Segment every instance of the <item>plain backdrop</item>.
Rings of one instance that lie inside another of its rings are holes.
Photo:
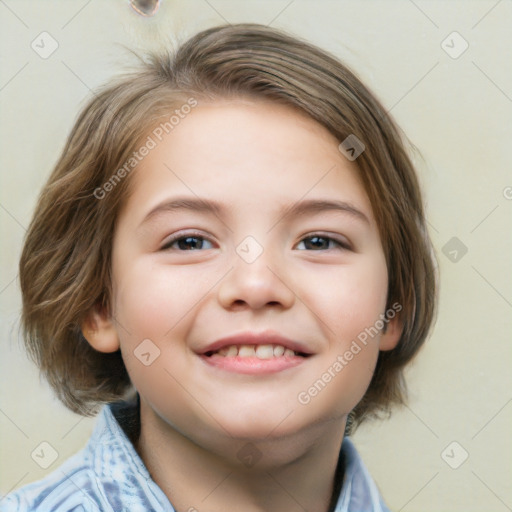
[[[359,429],[353,438],[389,506],[395,511],[505,512],[512,509],[512,379],[511,364],[512,274],[510,270],[512,227],[512,58],[512,1],[399,1],[311,1],[164,0],[156,16],[146,19],[133,11],[128,0],[56,1],[4,0],[0,2],[1,71],[0,86],[0,143],[1,303],[0,490],[2,494],[46,475],[85,444],[95,421],[74,415],[59,404],[24,354],[18,332],[20,300],[17,266],[25,230],[29,223],[38,194],[58,156],[80,107],[90,96],[92,90],[131,62],[123,46],[139,49],[155,48],[169,40],[182,40],[203,28],[228,22],[258,22],[285,29],[336,54],[355,70],[379,97],[417,148],[413,154],[424,190],[432,239],[438,255],[441,287],[438,320],[431,337],[407,373],[410,392],[410,403],[385,421],[369,423]],[[52,446],[57,460],[43,470],[33,458],[44,442]]]

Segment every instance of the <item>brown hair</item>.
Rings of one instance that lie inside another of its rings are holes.
[[[405,400],[405,387],[402,376],[403,367],[412,359],[426,338],[434,317],[436,297],[433,254],[427,232],[419,185],[399,130],[376,98],[346,66],[322,50],[279,31],[255,24],[240,24],[205,30],[181,45],[174,54],[152,55],[143,60],[139,70],[123,77],[97,93],[84,108],[70,134],[62,155],[41,194],[28,232],[20,262],[20,277],[23,300],[22,324],[27,348],[64,404],[72,410],[85,415],[95,413],[100,404],[121,399],[132,386],[119,352],[108,354],[95,351],[83,337],[79,326],[87,313],[97,304],[108,309],[111,292],[111,257],[113,234],[118,213],[129,192],[129,176],[109,187],[108,197],[100,198],[98,192],[130,158],[156,121],[172,113],[171,109],[193,98],[212,100],[233,96],[259,97],[298,108],[324,126],[341,142],[353,134],[367,147],[356,162],[378,224],[389,273],[388,304],[400,303],[403,332],[396,349],[380,353],[373,378],[363,399],[352,412],[350,424],[354,425]]]

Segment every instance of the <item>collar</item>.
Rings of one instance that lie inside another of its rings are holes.
[[[167,497],[153,480],[131,441],[137,438],[140,431],[139,400],[138,396],[132,401],[112,403],[103,408],[91,438],[86,449],[90,456],[90,462],[97,479],[98,490],[110,504],[113,510],[147,510],[175,512]],[[389,512],[382,499],[376,486],[363,463],[355,447],[349,438],[345,436],[341,448],[340,457],[344,464],[343,481],[334,512]]]

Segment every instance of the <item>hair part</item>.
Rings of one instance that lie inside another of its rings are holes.
[[[119,212],[130,193],[130,168],[120,171],[158,122],[192,98],[207,101],[237,97],[265,99],[299,109],[325,127],[341,142],[353,134],[364,143],[365,149],[356,160],[361,179],[371,203],[385,254],[389,279],[387,307],[395,303],[401,304],[402,337],[395,349],[380,353],[372,380],[363,399],[351,413],[348,430],[370,417],[389,412],[391,405],[405,403],[406,392],[402,369],[416,354],[428,335],[435,313],[436,293],[435,262],[427,230],[419,184],[400,131],[379,101],[346,66],[323,50],[277,30],[254,24],[239,24],[208,29],[189,39],[173,53],[153,54],[142,60],[140,68],[98,91],[81,112],[69,136],[63,152],[39,198],[26,238],[20,262],[20,279],[23,299],[22,326],[27,349],[63,403],[73,411],[85,415],[95,414],[101,404],[118,400],[133,390],[120,353],[105,354],[94,350],[82,335],[80,325],[94,306],[110,308],[112,289],[111,269],[113,236]],[[98,199],[99,190],[104,190],[110,182],[108,195]]]

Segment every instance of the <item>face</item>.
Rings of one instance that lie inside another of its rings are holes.
[[[347,415],[363,396],[372,377],[379,350],[393,349],[400,334],[394,318],[382,333],[388,282],[386,263],[371,205],[359,178],[357,166],[339,153],[337,140],[319,124],[291,108],[270,103],[237,100],[198,105],[140,162],[130,179],[132,192],[119,216],[113,243],[113,294],[110,338],[99,336],[98,350],[111,351],[120,347],[129,374],[143,401],[163,424],[212,449],[234,439],[251,440],[297,434],[334,421],[343,426]]]

